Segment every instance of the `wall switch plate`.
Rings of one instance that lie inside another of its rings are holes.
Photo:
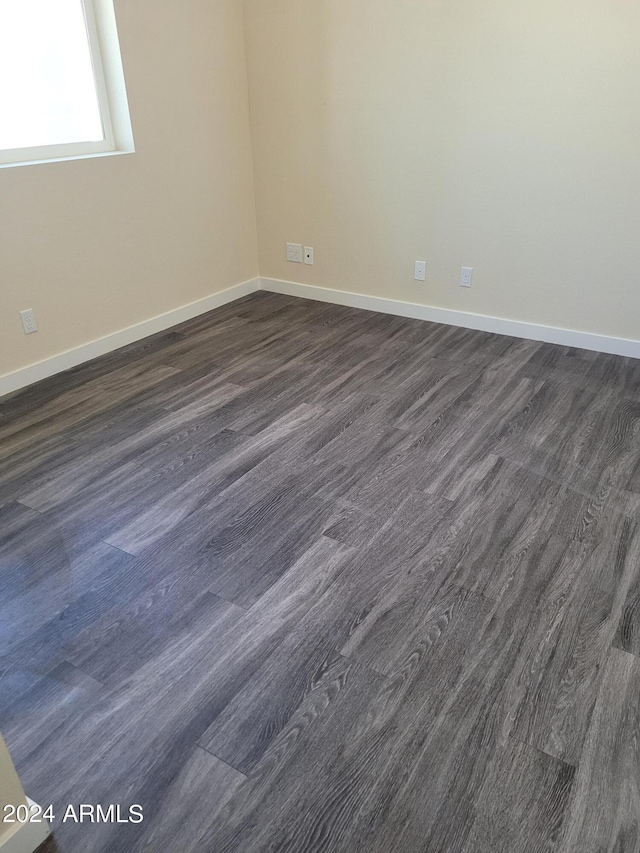
[[[415,269],[414,276],[416,281],[426,281],[426,261],[415,261]]]
[[[287,261],[292,262],[301,263],[303,262],[302,251],[302,244],[288,243],[286,244],[287,250]]]
[[[473,272],[473,268],[467,267],[461,267],[460,286],[463,287],[472,287]]]
[[[24,333],[29,334],[37,332],[38,329],[33,309],[28,309],[20,312]]]
[[[308,265],[314,265],[314,251],[313,247],[304,247],[304,263]]]

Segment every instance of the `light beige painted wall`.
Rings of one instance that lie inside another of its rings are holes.
[[[245,0],[261,275],[605,335],[640,339],[640,85],[640,4],[610,0],[482,0]],[[286,240],[315,246],[315,267],[286,263],[283,250]],[[458,286],[460,266],[475,267],[474,286],[468,291]],[[413,282],[414,259],[428,260],[427,284]]]
[[[4,814],[4,806],[9,804],[17,806],[28,803],[26,797],[3,739],[0,735],[0,817]],[[15,832],[19,825],[3,823],[0,818],[0,846]]]
[[[0,376],[194,301],[256,276],[258,271],[242,0],[115,0],[136,148],[132,155],[0,169]],[[23,334],[18,311],[33,307],[41,331],[28,337]]]

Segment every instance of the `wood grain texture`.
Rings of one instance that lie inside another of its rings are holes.
[[[444,853],[640,853],[639,716],[640,666],[640,366],[626,359],[261,292],[0,400],[0,724],[30,795],[63,811],[67,802],[142,804],[146,820],[140,825],[56,825],[46,850],[62,853],[138,853],[163,849],[196,853],[406,851]]]
[[[497,751],[476,802],[475,813],[463,851],[467,853],[511,853],[516,850],[522,853],[535,853],[556,848],[575,773],[572,767],[553,760],[543,753],[528,749],[521,743],[510,740]]]
[[[556,619],[553,626],[532,645],[535,654],[526,670],[526,688],[515,715],[514,735],[528,743],[575,766],[579,766],[593,707],[601,679],[601,672],[621,617],[626,595],[640,565],[640,529],[637,521],[622,517],[617,530],[585,557],[585,550],[574,547],[573,569],[575,576],[569,588],[555,590],[554,595],[558,602]]]
[[[613,648],[604,665],[604,672],[581,762],[577,773],[561,851],[596,853],[603,851],[638,851],[640,844],[640,660],[624,651]]]
[[[620,614],[613,646],[640,656],[640,573],[637,569],[639,555],[634,555],[636,562],[636,570],[632,574],[626,597]]]

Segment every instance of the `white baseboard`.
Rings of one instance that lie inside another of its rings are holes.
[[[269,278],[261,278],[261,289],[271,292],[379,312],[515,337],[640,359],[640,341],[613,337],[523,322],[401,301]]]
[[[458,311],[270,278],[255,278],[125,329],[9,374],[0,377],[0,397],[154,334],[168,329],[223,305],[261,290],[373,311],[527,339],[640,359],[640,341],[618,338]]]
[[[228,303],[250,294],[260,289],[260,279],[256,278],[236,285],[207,297],[68,351],[27,367],[0,377],[0,397],[88,361],[167,329]]]
[[[50,834],[49,824],[45,819],[40,822],[29,822],[22,824],[16,824],[16,829],[4,842],[0,843],[0,853],[34,853],[37,849],[47,838]],[[29,799],[27,799],[30,807],[36,805]]]

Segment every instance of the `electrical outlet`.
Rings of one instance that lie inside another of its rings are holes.
[[[314,251],[313,247],[304,247],[304,263],[308,265],[314,265]]]
[[[287,252],[287,262],[303,263],[302,250],[302,244],[288,243],[286,244]]]
[[[426,261],[415,261],[415,268],[414,277],[416,281],[426,281]]]
[[[24,333],[29,334],[37,332],[38,329],[33,309],[28,309],[20,312]]]
[[[467,267],[461,267],[460,286],[463,287],[472,287],[473,272],[473,268]]]

